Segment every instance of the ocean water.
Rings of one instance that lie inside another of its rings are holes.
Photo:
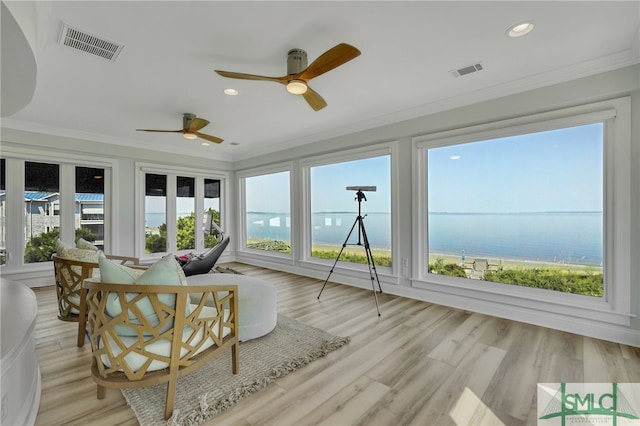
[[[534,261],[579,264],[601,266],[603,261],[603,216],[601,212],[563,212],[556,213],[479,214],[475,213],[437,213],[429,215],[429,229],[428,244],[430,253],[434,253],[469,257],[485,257],[493,259],[518,259]],[[357,217],[357,212],[340,213],[314,213],[312,220],[312,239],[314,243],[340,246],[344,243]],[[247,237],[255,239],[291,240],[290,219],[285,213],[248,213]],[[389,213],[367,213],[364,219],[365,228],[371,248],[391,248],[391,219]],[[164,214],[149,213],[145,226],[156,227],[164,222]],[[356,225],[347,243],[355,245],[358,241],[358,229]]]
[[[464,254],[468,257],[487,257],[499,259],[516,259],[601,266],[603,261],[603,216],[601,212],[564,212],[560,213],[478,214],[430,214],[429,219],[429,252],[456,255]]]
[[[147,213],[145,220],[145,226],[148,227],[156,228],[165,223],[166,221],[166,213]],[[177,217],[189,216],[192,212],[183,212],[181,213],[177,213]]]
[[[433,253],[472,257],[485,257],[495,259],[517,259],[535,261],[580,264],[601,266],[603,261],[603,216],[601,212],[562,212],[555,213],[480,214],[474,213],[437,213],[429,215],[429,233],[428,240],[429,252]],[[312,241],[317,244],[343,245],[354,223],[358,213],[314,213],[312,220]],[[251,238],[263,238],[279,240],[290,240],[290,223],[286,214],[268,213],[249,213],[247,235]],[[363,220],[371,248],[391,248],[390,213],[368,213]],[[347,243],[354,244],[358,242],[358,227],[356,226]]]

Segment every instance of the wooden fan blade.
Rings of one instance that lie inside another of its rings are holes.
[[[327,72],[353,59],[362,53],[355,47],[345,43],[340,43],[327,51],[321,55],[304,70],[295,77],[307,81],[311,79]]]
[[[307,91],[302,95],[309,105],[316,111],[317,111],[327,106],[326,102],[319,94],[309,87],[307,85]]]
[[[194,118],[189,124],[188,128],[186,129],[185,130],[191,133],[194,133],[206,126],[210,123],[209,121],[201,118]]]
[[[286,84],[289,78],[288,76],[278,77],[272,77],[257,75],[232,72],[227,71],[215,70],[215,72],[224,77],[231,78],[249,80],[253,80],[270,81],[277,82],[282,84]]]
[[[185,131],[183,130],[165,130],[147,129],[136,129],[137,131],[156,132],[171,132],[182,133]]]
[[[202,133],[195,131],[197,132],[194,132],[198,137],[203,139],[214,143],[219,144],[223,142],[223,139],[213,136]]]

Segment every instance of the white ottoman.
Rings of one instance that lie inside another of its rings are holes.
[[[261,279],[238,274],[210,273],[206,274],[193,275],[186,278],[189,285],[237,285],[239,296],[238,300],[239,318],[239,341],[246,341],[266,335],[275,328],[277,321],[277,293],[274,285]]]

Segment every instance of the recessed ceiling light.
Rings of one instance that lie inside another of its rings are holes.
[[[225,95],[234,96],[238,95],[238,91],[234,89],[230,88],[228,88],[224,90]]]
[[[210,146],[210,143],[206,142],[201,142],[201,146]]]
[[[527,34],[534,29],[534,24],[530,22],[523,22],[512,26],[506,32],[508,36],[513,38],[522,36]]]
[[[452,160],[457,160],[461,159],[461,156],[459,155],[451,155],[449,158]]]
[[[193,133],[184,133],[183,136],[186,139],[192,140],[197,138],[197,135]]]

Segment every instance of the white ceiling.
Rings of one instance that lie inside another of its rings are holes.
[[[225,160],[238,160],[484,100],[640,63],[640,1],[534,2],[512,1],[314,2],[126,1],[52,1],[35,3],[33,19],[22,20],[12,12],[27,35],[35,35],[37,82],[33,98],[27,106],[2,120],[1,126]],[[214,69],[272,76],[286,75],[287,52],[294,47],[307,50],[310,63],[322,53],[342,41],[360,48],[361,56],[311,81],[310,86],[326,99],[329,106],[315,113],[301,97],[289,94],[282,85],[270,82],[226,79],[216,74]],[[85,31],[126,45],[115,63],[57,44],[62,22]],[[136,132],[135,128],[180,129],[185,111],[212,121],[202,132],[224,138],[223,144],[201,147],[198,141],[186,141],[180,134]],[[514,40],[504,34],[509,26],[529,19],[535,24],[534,32]],[[449,71],[480,62],[485,70],[455,79]],[[222,93],[229,86],[240,91],[234,98]],[[3,63],[11,52],[3,49]],[[13,2],[4,2],[11,10]]]

